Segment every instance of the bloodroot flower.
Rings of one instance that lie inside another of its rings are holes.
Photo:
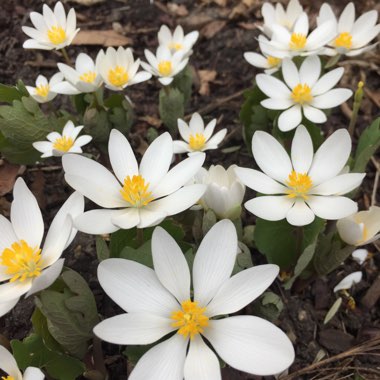
[[[48,102],[52,100],[56,97],[58,93],[54,91],[53,87],[61,83],[64,77],[62,73],[57,73],[52,76],[49,82],[46,77],[42,75],[39,75],[36,80],[36,87],[29,86],[25,86],[31,97],[39,103],[44,103]]]
[[[158,33],[158,37],[159,45],[164,46],[170,49],[172,53],[179,51],[183,54],[187,56],[191,54],[191,50],[197,39],[198,39],[199,33],[198,31],[193,31],[185,35],[182,26],[178,25],[172,34],[170,30],[166,25],[162,25]]]
[[[164,337],[169,337],[144,354],[130,375],[130,380],[195,380],[204,379],[221,380],[221,372],[217,356],[205,341],[205,338],[220,357],[229,365],[239,370],[263,376],[278,374],[290,366],[294,359],[294,349],[288,337],[278,328],[266,320],[248,315],[224,317],[240,310],[259,296],[275,279],[280,269],[275,265],[261,265],[243,271],[231,277],[237,253],[237,234],[232,222],[223,220],[212,227],[203,240],[194,259],[192,281],[186,259],[174,239],[160,227],[155,228],[152,239],[152,250],[154,270],[136,262],[124,259],[107,259],[98,266],[98,279],[106,293],[127,312],[105,320],[94,328],[94,333],[103,340],[116,344],[138,345],[151,344]]]
[[[312,223],[316,215],[322,219],[335,220],[340,219],[355,213],[357,209],[357,203],[342,195],[348,193],[360,185],[365,175],[364,173],[356,173],[340,174],[349,157],[351,149],[351,139],[346,129],[340,129],[333,133],[320,147],[314,155],[313,146],[310,135],[305,127],[301,125],[296,130],[291,149],[291,157],[277,140],[268,133],[261,131],[255,132],[252,141],[252,150],[256,163],[264,173],[253,169],[239,167],[235,169],[238,178],[247,186],[264,195],[252,199],[245,203],[247,210],[261,218],[271,221],[286,219],[291,225],[302,226]]]

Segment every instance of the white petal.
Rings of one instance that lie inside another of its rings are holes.
[[[363,240],[363,236],[364,224],[355,222],[355,220],[352,220],[352,216],[347,218],[344,218],[337,221],[337,226],[338,232],[342,240],[348,244],[353,245],[360,245]]]
[[[199,247],[194,260],[193,269],[193,277],[194,299],[199,302],[201,306],[206,306],[210,300],[214,297],[220,287],[230,276],[236,259],[237,251],[237,237],[236,230],[232,222],[226,219],[219,222],[212,227],[203,239]]]
[[[315,123],[323,123],[327,121],[327,117],[326,114],[322,111],[318,109],[311,106],[305,104],[304,106],[303,104],[303,111],[305,118]]]
[[[219,355],[226,363],[235,368],[242,371],[257,375],[266,376],[280,373],[289,367],[292,363],[294,359],[294,349],[291,342],[284,332],[271,323],[261,318],[250,316],[237,316],[223,319],[210,321],[209,327],[205,330],[204,335],[210,342]]]
[[[346,217],[355,213],[358,209],[357,203],[350,199],[346,197],[338,196],[310,196],[307,201],[308,206],[311,208],[315,215],[323,219],[333,220],[337,220]]]
[[[219,362],[217,357],[214,353],[204,342],[201,336],[198,334],[191,340],[189,349],[184,366],[184,380],[221,380],[221,372]]]
[[[185,123],[182,119],[178,119],[177,121],[178,127],[179,132],[184,141],[188,142],[191,134],[189,127],[186,122]]]
[[[184,366],[188,341],[178,334],[175,334],[173,337],[155,346],[146,353],[141,358],[130,375],[128,380],[183,380],[184,374]]]
[[[344,73],[344,69],[343,67],[332,70],[321,77],[312,88],[312,94],[313,96],[320,95],[324,93],[325,93],[331,89],[339,82],[342,77]]]
[[[279,272],[279,267],[276,265],[268,264],[253,267],[240,272],[229,279],[221,286],[216,294],[207,307],[206,312],[209,317],[220,315],[235,313],[253,301],[265,291],[270,286],[277,276]]]
[[[353,260],[357,262],[360,265],[362,265],[365,261],[367,258],[369,254],[368,250],[364,249],[358,249],[354,251],[351,256],[352,256]]]
[[[292,143],[291,152],[291,158],[293,167],[296,172],[301,173],[308,173],[313,159],[313,145],[311,137],[306,128],[301,124],[296,130]]]
[[[92,140],[92,136],[88,135],[81,135],[83,136],[79,136],[75,141],[74,146],[77,147],[81,147],[87,144]]]
[[[136,262],[124,259],[108,259],[101,262],[98,267],[98,278],[100,284],[109,297],[127,312],[147,312],[162,316],[167,317],[174,311],[179,310],[179,305],[175,299],[163,286],[159,281],[154,271],[147,267]]]
[[[45,45],[37,41],[32,39],[27,39],[23,44],[23,48],[28,49],[34,49],[51,50],[55,48],[53,47],[55,46]]]
[[[64,259],[59,259],[52,265],[48,268],[43,271],[40,276],[33,280],[32,286],[28,292],[25,297],[29,297],[29,296],[47,288],[54,283],[61,273],[64,263]]]
[[[336,292],[340,290],[346,290],[350,289],[353,285],[359,283],[362,279],[363,275],[361,271],[357,271],[352,273],[344,278],[335,286],[333,291]]]
[[[16,297],[16,298],[9,300],[11,301],[4,302],[0,302],[0,317],[4,316],[6,314],[14,308],[18,302],[20,298],[21,297]],[[0,366],[1,368],[1,364]]]
[[[256,162],[262,171],[270,177],[284,184],[292,170],[292,167],[290,159],[287,153],[280,143],[276,139],[266,132],[256,131],[252,139],[252,151]]]
[[[27,367],[25,371],[24,370],[23,380],[43,380],[45,379],[45,375],[44,374],[39,368],[33,367]]]
[[[253,169],[248,168],[236,167],[235,172],[240,181],[250,188],[260,193],[265,194],[282,194],[286,191],[286,187],[273,180],[273,179],[263,173]]]
[[[283,98],[279,99],[273,98],[269,98],[264,100],[259,103],[264,107],[268,109],[278,110],[282,110],[290,108],[294,103],[289,97],[289,99]]]
[[[166,318],[150,313],[137,312],[118,315],[104,320],[94,327],[94,334],[103,340],[114,344],[127,345],[143,345],[150,344],[156,341],[175,329],[171,325],[172,319]]]
[[[0,369],[6,373],[6,374],[11,376],[15,378],[15,380],[22,379],[22,376],[15,359],[11,353],[4,347],[0,345],[0,359],[1,357],[0,365]]]
[[[203,134],[204,132],[204,123],[202,118],[199,113],[195,112],[192,116],[189,123],[189,127],[192,133],[192,134],[201,133]]]
[[[80,231],[89,234],[105,234],[112,233],[120,229],[119,227],[112,223],[112,218],[125,213],[125,209],[119,210],[111,210],[98,209],[94,210],[88,211],[79,216],[75,218],[74,223],[75,227]]]
[[[1,302],[0,304],[7,303],[16,299],[20,297],[24,294],[28,292],[32,285],[32,280],[28,279],[22,282],[18,281],[12,282],[8,282],[1,284],[0,285],[0,298]]]
[[[323,94],[314,97],[311,103],[312,106],[317,108],[324,109],[329,109],[337,106],[343,103],[347,100],[352,96],[352,90],[346,89],[333,89]]]
[[[165,230],[158,226],[154,231],[152,237],[152,252],[154,267],[157,277],[167,290],[169,290],[177,299],[180,303],[189,299],[190,299],[190,274],[187,262],[180,248],[176,242]]]
[[[311,32],[307,39],[306,48],[309,51],[320,48],[325,45],[333,39],[336,34],[336,25],[334,20],[330,20],[325,22],[319,26]]]
[[[0,215],[0,252],[1,252],[6,248],[10,247],[14,242],[18,241],[18,239],[15,234],[11,223],[2,215]]]
[[[349,157],[351,149],[351,139],[347,129],[339,129],[332,134],[318,149],[314,156],[312,165],[308,174],[311,178],[314,186],[318,185],[323,182],[336,176],[344,167]]]
[[[269,75],[263,74],[258,74],[256,77],[256,82],[261,91],[266,95],[271,98],[278,99],[288,99],[291,93],[288,87],[280,80]]]
[[[351,2],[347,4],[339,18],[338,25],[338,31],[339,33],[346,32],[351,32],[351,30],[354,24],[355,18],[355,7],[353,2]]]
[[[219,131],[216,134],[210,138],[206,144],[206,146],[209,150],[211,147],[217,147],[223,140],[227,133],[227,129],[223,129]]]
[[[11,220],[14,231],[19,240],[24,240],[32,247],[40,247],[44,231],[44,225],[41,212],[36,199],[32,193],[28,188],[22,178],[18,178],[16,181],[13,192],[14,199],[11,206]]]
[[[365,176],[365,173],[349,173],[347,174],[343,174],[332,178],[324,182],[312,189],[312,193],[316,195],[342,195],[347,193],[351,191],[360,185]]]
[[[178,154],[188,152],[192,151],[191,150],[189,146],[186,142],[178,140],[174,140],[176,141],[173,141],[173,152],[174,154]]]
[[[306,84],[310,87],[312,88],[316,83],[320,75],[321,71],[321,63],[320,59],[317,55],[313,55],[308,57],[307,57],[301,65],[299,74],[300,78],[300,83]]]
[[[302,114],[300,105],[297,104],[285,111],[280,114],[278,121],[278,126],[281,131],[286,132],[291,130],[297,127],[301,123],[302,119]]]
[[[283,77],[287,85],[292,89],[297,86],[300,82],[300,78],[297,67],[294,62],[290,59],[289,58],[285,58],[282,63],[282,69]]]
[[[99,163],[85,157],[73,154],[67,154],[63,156],[62,161],[63,167],[65,171],[65,179],[68,184],[85,196],[102,207],[108,208],[121,207],[125,206],[126,204],[122,197],[120,192],[121,188],[120,184],[111,172]]]
[[[309,23],[307,14],[304,11],[298,18],[295,23],[293,29],[294,32],[297,33],[305,35],[308,35],[309,31]]]
[[[269,65],[266,58],[263,56],[257,53],[251,52],[246,52],[245,54],[244,52],[244,57],[247,62],[252,65],[259,68],[267,68],[270,66]]]
[[[140,219],[139,210],[140,209],[131,207],[132,208],[126,208],[122,214],[117,213],[119,214],[114,215],[111,219],[112,224],[113,224],[122,229],[128,229],[132,228],[136,226],[140,223]]]
[[[271,221],[276,221],[281,220],[285,218],[289,210],[293,205],[295,201],[285,196],[261,196],[250,200],[245,203],[246,209],[255,215],[263,219]]]
[[[169,77],[160,77],[162,78],[158,78],[159,82],[165,86],[169,85],[173,80],[175,78]]]
[[[166,217],[168,215],[164,212],[153,210],[151,210],[146,207],[139,209],[140,220],[139,225],[138,223],[137,228],[145,228],[155,226],[162,222]]]
[[[293,206],[288,212],[286,216],[286,218],[289,224],[296,226],[302,226],[307,225],[313,222],[315,218],[315,216],[312,210],[308,207],[303,199],[296,199],[296,200]]]

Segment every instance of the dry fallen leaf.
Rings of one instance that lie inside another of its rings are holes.
[[[209,83],[215,80],[218,73],[214,70],[198,70],[198,74],[200,79],[200,86],[199,91],[198,91],[200,95],[206,95],[206,96],[210,94],[210,88]]]
[[[162,121],[159,119],[155,117],[149,116],[143,116],[138,118],[140,119],[138,120],[144,121],[150,125],[156,128],[158,128],[162,125]]]
[[[167,6],[168,10],[174,15],[182,17],[186,16],[190,13],[184,5],[180,5],[173,3],[168,3]]]
[[[101,45],[106,47],[113,46],[118,46],[131,45],[132,41],[131,39],[118,33],[113,30],[85,30],[79,32],[75,38],[72,44],[75,45]]]
[[[201,30],[201,34],[205,36],[207,39],[211,39],[212,38],[219,32],[224,28],[227,22],[222,20],[215,20],[204,26]]]
[[[13,188],[17,175],[21,174],[21,172],[26,168],[19,165],[17,165],[11,164],[5,161],[2,161],[2,165],[0,167],[0,196],[2,196],[10,192]]]
[[[213,2],[222,7],[226,7],[227,3],[228,0],[213,0]]]
[[[72,1],[82,5],[89,6],[102,2],[106,1],[104,0],[72,0]]]
[[[238,26],[242,28],[242,29],[249,30],[256,30],[258,27],[256,23],[241,22],[237,24],[239,25]]]

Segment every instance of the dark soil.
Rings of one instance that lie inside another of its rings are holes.
[[[237,152],[226,154],[219,151],[208,156],[208,164],[221,163],[226,167],[233,163],[244,166],[253,166],[253,161],[243,142],[239,111],[243,100],[242,91],[250,86],[257,70],[243,60],[243,52],[256,50],[259,32],[255,25],[261,21],[260,10],[263,1],[227,1],[227,6],[218,6],[222,1],[202,1],[180,0],[172,3],[156,2],[150,5],[148,0],[109,0],[88,7],[71,2],[66,5],[76,7],[80,29],[116,29],[131,38],[135,56],[144,59],[143,48],[155,50],[157,44],[156,33],[162,23],[172,28],[179,23],[187,30],[201,30],[201,36],[194,49],[190,62],[194,66],[195,82],[193,94],[187,114],[198,111],[207,119],[218,118],[219,128],[226,127],[229,132],[224,146],[242,146]],[[293,292],[284,291],[278,281],[270,289],[280,295],[285,307],[279,319],[279,326],[288,334],[296,349],[296,359],[289,371],[289,379],[353,379],[356,373],[366,379],[380,379],[380,310],[378,301],[369,309],[364,306],[362,301],[379,275],[380,259],[378,246],[372,245],[367,248],[375,255],[363,267],[364,279],[351,293],[356,301],[356,308],[352,310],[346,304],[328,325],[323,325],[324,316],[335,300],[332,288],[346,275],[361,268],[350,259],[327,278],[322,278]],[[0,83],[13,84],[20,78],[27,84],[33,85],[38,74],[42,73],[49,77],[57,71],[55,63],[63,60],[59,52],[23,50],[22,44],[26,37],[21,30],[21,25],[29,25],[29,11],[41,12],[42,0],[2,0],[0,14]],[[34,167],[27,168],[24,177],[39,201],[47,225],[72,190],[64,182],[59,160],[52,159]],[[379,58],[374,51],[355,60],[344,59],[345,74],[343,85],[355,90],[358,80],[365,80],[367,91],[357,125],[358,133],[378,114],[379,98]],[[100,315],[108,317],[119,312],[117,306],[104,295],[96,279],[97,261],[93,236],[79,234],[65,254],[67,266],[77,271],[87,280],[95,295]],[[135,86],[126,92],[134,102],[137,118],[129,136],[135,148],[139,148],[149,127],[164,128],[155,122],[158,118],[157,100],[159,87],[155,79],[150,82]],[[29,333],[31,326],[29,319],[34,307],[33,298],[21,302],[7,315],[0,319],[0,340],[22,339]],[[103,343],[110,379],[127,380],[127,361],[117,346]],[[368,174],[358,197],[360,208],[365,210],[370,205],[376,168],[371,162],[367,168]],[[335,110],[323,128],[326,133],[348,125],[348,112],[352,105],[351,99],[346,107]],[[199,70],[216,70],[217,76],[209,85],[209,93],[201,95]],[[355,356],[348,353],[356,345],[366,343],[371,339],[377,339],[377,351]],[[225,367],[222,379],[261,379]],[[380,7],[376,0],[355,1],[358,14]],[[84,51],[94,57],[100,47],[72,46],[67,50],[73,58],[78,52]],[[310,15],[317,15],[322,0],[310,2],[302,1]],[[0,212],[8,217],[11,193],[0,199]],[[344,353],[332,361],[322,363],[317,372],[313,372],[312,363]],[[335,0],[331,2],[341,11],[348,0]],[[259,253],[253,252],[255,263],[263,260]],[[59,108],[63,97],[56,97],[55,103]],[[253,221],[252,215],[244,214],[245,221]],[[45,1],[50,5],[55,2]]]

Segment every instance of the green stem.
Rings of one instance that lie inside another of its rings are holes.
[[[137,228],[137,233],[136,238],[138,247],[141,247],[143,245],[144,241],[144,232],[142,228],[141,229]]]
[[[303,251],[303,245],[304,231],[303,227],[297,227],[296,232],[296,250],[297,260],[301,255]]]
[[[63,56],[66,62],[69,66],[72,66],[72,63],[66,49],[65,48],[64,46],[61,50]]]
[[[361,80],[358,84],[358,86],[354,96],[354,100],[353,109],[348,129],[349,135],[350,133],[351,139],[354,135],[355,127],[357,121],[358,113],[360,109],[363,97],[363,88],[364,84]]]
[[[104,363],[104,357],[100,339],[94,336],[93,341],[93,351],[94,365],[96,369],[97,370],[104,375],[104,379],[108,378],[107,377],[107,370]]]

